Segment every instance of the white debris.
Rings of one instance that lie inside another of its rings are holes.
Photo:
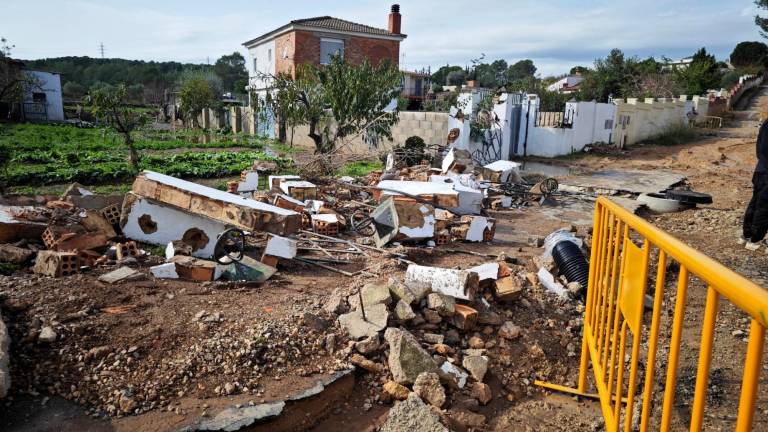
[[[267,243],[264,254],[287,259],[293,259],[297,253],[297,240],[279,236],[271,235]]]

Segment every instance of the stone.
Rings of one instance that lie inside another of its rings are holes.
[[[399,400],[403,400],[407,399],[410,392],[406,387],[393,381],[388,381],[383,385],[383,389],[385,393],[389,394],[393,399]]]
[[[326,312],[331,315],[337,315],[346,312],[347,308],[347,303],[342,295],[338,291],[334,291],[329,297],[326,301],[323,307]]]
[[[341,326],[346,330],[351,339],[356,340],[377,335],[379,331],[383,330],[386,327],[389,315],[386,305],[382,304],[378,304],[369,307],[365,307],[365,319],[360,309],[339,316],[338,321]]]
[[[380,347],[380,339],[378,334],[363,339],[355,343],[355,349],[362,354],[368,354],[377,351]]]
[[[448,430],[440,421],[439,415],[431,410],[422,400],[417,394],[411,392],[406,400],[398,402],[390,410],[385,421],[379,432],[448,432]]]
[[[568,291],[571,297],[577,297],[581,294],[583,289],[581,283],[577,281],[573,281],[575,282],[571,282],[567,283],[566,288]]]
[[[442,318],[439,314],[439,313],[431,309],[424,309],[423,312],[424,318],[428,323],[433,324],[438,324],[442,322]]]
[[[57,333],[53,329],[53,328],[49,326],[44,326],[41,330],[38,336],[38,341],[45,343],[49,343],[54,342],[57,338]]]
[[[519,299],[522,295],[524,288],[523,281],[515,276],[510,276],[501,278],[496,281],[495,288],[496,297],[503,302],[510,302]]]
[[[427,297],[428,294],[432,292],[431,283],[414,280],[405,280],[404,286],[409,289],[414,296],[417,302]]]
[[[442,364],[440,369],[445,373],[453,376],[459,388],[464,388],[466,384],[467,380],[469,376],[466,372],[457,366],[447,361]]]
[[[446,317],[450,317],[454,316],[456,303],[454,298],[449,296],[437,293],[430,293],[427,297],[427,307],[438,312],[441,316]]]
[[[416,300],[416,295],[408,287],[401,283],[395,282],[389,284],[389,288],[391,296],[398,300],[402,300],[408,304],[413,304]]]
[[[450,346],[440,343],[433,345],[434,350],[439,354],[443,355],[447,355],[453,353],[454,351]]]
[[[374,305],[381,304],[388,305],[392,303],[392,299],[390,295],[388,285],[384,284],[366,284],[361,290],[359,295],[356,293],[348,297],[348,301],[352,309],[358,309],[360,304],[360,297],[362,296],[363,305],[367,308]]]
[[[472,336],[468,341],[468,346],[469,344],[470,348],[476,349],[480,349],[484,348],[485,344],[485,343],[482,338],[481,338],[477,336]]]
[[[229,383],[229,382],[224,385],[224,394],[226,395],[230,395],[234,393],[236,389],[236,387],[233,383]]]
[[[426,342],[433,344],[443,344],[444,340],[445,337],[443,335],[431,333],[424,333],[422,337],[422,339]]]
[[[490,311],[483,311],[478,313],[478,324],[483,325],[501,325],[503,320],[500,314]]]
[[[436,373],[420,373],[413,384],[413,391],[418,395],[426,402],[438,408],[441,408],[445,402],[446,398],[445,390],[440,383],[440,376]]]
[[[479,382],[482,382],[487,371],[488,367],[489,359],[485,356],[465,356],[462,362],[462,366],[466,369],[475,380]]]
[[[388,364],[394,380],[401,384],[412,384],[419,375],[424,372],[436,372],[438,367],[434,360],[427,351],[422,348],[414,336],[407,331],[390,327],[385,331],[384,338],[389,344],[389,348]]]
[[[396,305],[394,311],[394,316],[396,320],[403,321],[407,321],[413,319],[416,315],[410,305],[402,300],[399,300]]]
[[[453,345],[457,344],[461,341],[461,337],[458,331],[454,329],[451,329],[444,333],[445,338],[444,339],[444,343],[451,345]]]
[[[134,281],[142,280],[147,277],[142,273],[129,267],[121,267],[113,271],[100,276],[98,279],[101,282],[111,284]]]
[[[484,383],[480,382],[474,382],[471,387],[471,396],[479,401],[483,405],[488,404],[492,399],[492,392],[490,386]]]
[[[383,373],[384,369],[383,365],[372,361],[358,354],[353,354],[350,358],[350,362],[354,365],[373,373]]]
[[[509,340],[515,339],[520,336],[521,331],[520,327],[516,325],[510,321],[506,321],[499,329],[498,333],[499,337],[506,339],[511,339]]]
[[[319,333],[323,333],[327,330],[331,323],[324,319],[314,314],[307,312],[305,312],[302,317],[302,325],[309,327]]]
[[[486,418],[484,415],[470,412],[471,411],[460,410],[456,410],[451,413],[452,420],[454,420],[465,428],[474,430],[482,427],[486,422]]]
[[[0,244],[0,262],[5,262],[17,264],[22,264],[30,260],[33,255],[34,257],[35,252],[31,250],[22,248],[9,244]]]
[[[121,411],[126,414],[131,413],[136,409],[138,405],[130,391],[123,390],[120,395],[118,404]]]

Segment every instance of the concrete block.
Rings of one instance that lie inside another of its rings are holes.
[[[77,253],[71,252],[61,252],[44,250],[38,252],[35,264],[32,269],[34,273],[55,277],[67,276],[79,272],[79,258]]]

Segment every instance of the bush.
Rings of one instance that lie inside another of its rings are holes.
[[[426,144],[422,138],[418,136],[410,136],[405,142],[403,149],[401,158],[406,162],[408,166],[412,166],[418,164],[425,159],[429,160],[431,158],[426,153]]]
[[[693,141],[699,138],[699,134],[693,127],[689,127],[682,123],[669,127],[658,135],[643,142],[645,144],[652,144],[664,146],[673,146],[682,144]]]

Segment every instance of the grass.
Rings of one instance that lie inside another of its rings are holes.
[[[381,170],[384,166],[382,162],[378,160],[371,160],[367,161],[358,161],[346,164],[339,170],[338,174],[341,176],[346,176],[357,177],[364,176],[375,170]]]
[[[672,146],[679,145],[694,141],[701,137],[699,133],[695,128],[681,124],[679,125],[674,125],[669,127],[659,134],[654,137],[645,140],[640,144],[648,144],[664,146]]]
[[[12,193],[41,193],[39,186],[61,184],[76,181],[86,185],[98,185],[92,188],[95,192],[104,193],[123,192],[130,189],[130,183],[136,174],[128,162],[128,152],[120,136],[104,129],[80,128],[70,125],[0,124],[0,145],[10,149],[11,155],[3,181]],[[290,160],[267,155],[261,150],[273,145],[272,140],[252,136],[215,133],[197,130],[171,131],[146,130],[136,133],[136,145],[140,152],[139,168],[156,171],[181,178],[217,178],[234,175],[251,166],[254,160],[276,160],[281,167],[289,166]],[[235,152],[195,150],[201,148],[216,148],[246,147],[251,150]],[[172,154],[148,152],[148,150],[180,150]]]

